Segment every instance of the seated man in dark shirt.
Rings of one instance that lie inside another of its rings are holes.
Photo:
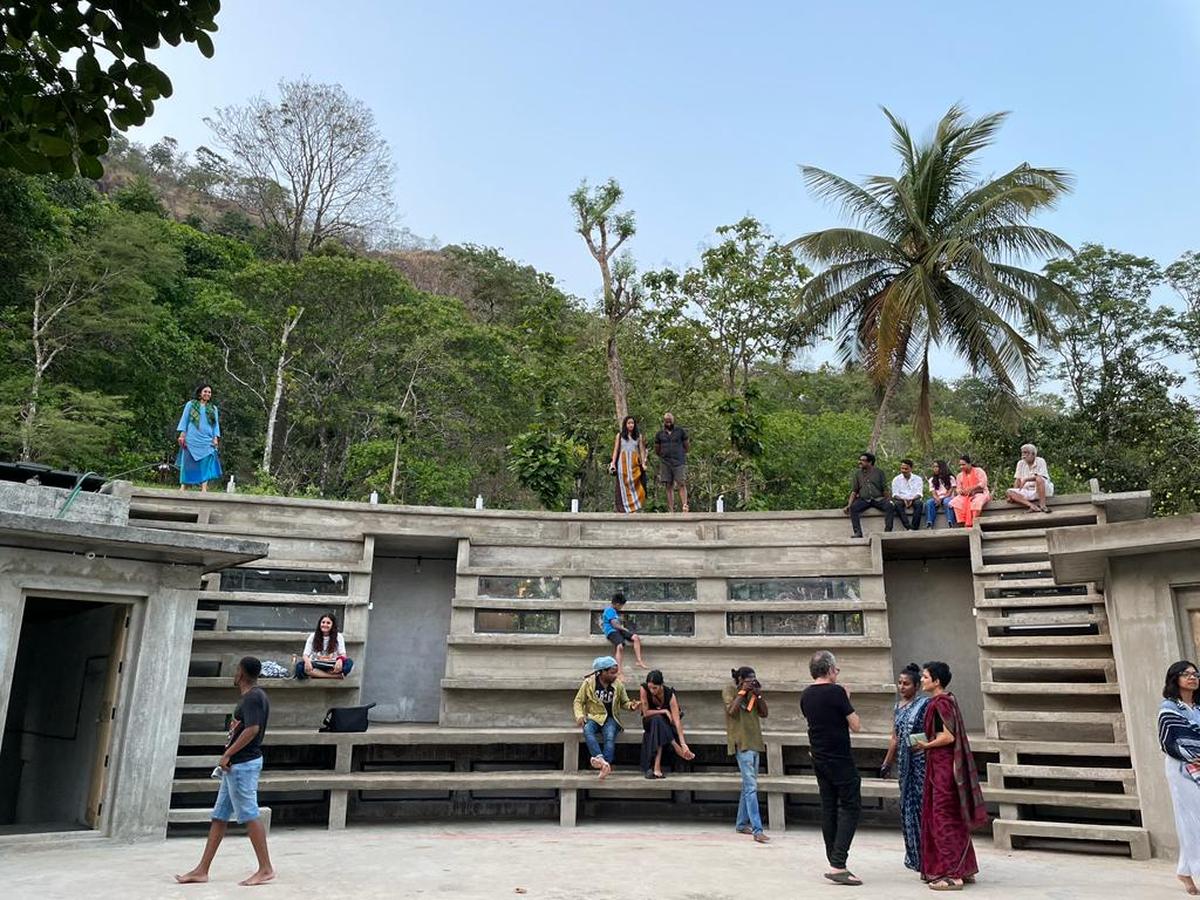
[[[866,509],[873,508],[883,511],[885,515],[885,531],[892,532],[896,510],[891,500],[891,494],[885,474],[874,465],[876,456],[870,452],[863,452],[859,458],[859,464],[851,478],[851,488],[846,507],[842,510],[849,514],[851,519],[853,537],[862,538],[860,516]]]
[[[830,870],[824,877],[840,885],[860,885],[862,881],[847,869],[848,852],[856,830],[861,807],[861,778],[852,755],[849,733],[861,731],[861,722],[849,700],[849,689],[837,683],[838,669],[833,653],[821,649],[810,659],[810,673],[814,681],[801,695],[801,710],[807,721],[811,755],[817,779],[822,810],[822,830]]]

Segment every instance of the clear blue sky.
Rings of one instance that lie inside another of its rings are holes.
[[[157,58],[172,78],[176,92],[132,138],[148,144],[168,134],[188,149],[213,141],[201,119],[216,107],[272,91],[278,79],[301,76],[340,84],[372,107],[397,163],[396,199],[406,227],[421,235],[492,246],[555,275],[569,291],[592,299],[599,276],[572,224],[566,198],[581,179],[619,178],[639,224],[631,246],[642,268],[689,264],[717,226],[753,213],[784,238],[835,223],[835,213],[807,197],[796,165],[809,162],[851,177],[895,170],[881,104],[924,133],[952,102],[963,101],[974,114],[1007,109],[1012,115],[987,163],[996,172],[1021,161],[1068,168],[1077,176],[1076,192],[1042,223],[1076,245],[1090,240],[1169,263],[1185,250],[1200,249],[1200,12],[1197,0],[968,3],[517,3],[225,0],[213,60],[205,60],[193,47],[164,49]],[[962,369],[946,358],[937,374],[950,377]]]

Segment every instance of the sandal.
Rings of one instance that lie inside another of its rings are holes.
[[[949,879],[939,879],[929,884],[930,889],[936,891],[959,891],[963,890],[963,884],[955,882]]]
[[[862,880],[849,871],[844,871],[835,873],[824,873],[824,877],[836,884],[847,886],[860,886],[863,884]]]

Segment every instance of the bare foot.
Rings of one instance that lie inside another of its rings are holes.
[[[1177,875],[1178,878],[1183,885],[1187,894],[1192,895],[1200,894],[1200,888],[1197,887],[1192,877],[1188,875]]]
[[[275,879],[277,873],[272,869],[265,871],[257,871],[247,878],[239,882],[239,886],[253,886],[267,883]]]
[[[637,664],[638,668],[644,669],[648,669],[648,665],[642,661],[638,659]]]
[[[599,780],[604,780],[612,773],[612,766],[605,760],[601,760]]]
[[[201,883],[208,883],[208,873],[194,869],[184,874],[174,876],[175,880],[180,884]]]
[[[590,760],[590,764],[592,768],[598,770],[602,769],[605,764],[605,762],[602,757],[592,757]]]

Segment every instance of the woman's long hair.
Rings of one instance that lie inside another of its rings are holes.
[[[1178,701],[1182,700],[1179,685],[1179,679],[1181,674],[1189,669],[1197,669],[1196,665],[1189,660],[1180,660],[1170,665],[1166,673],[1163,695],[1165,699]],[[1193,702],[1197,698],[1193,697]]]
[[[331,611],[320,616],[315,628],[313,638],[313,648],[315,653],[336,653],[338,645],[338,626],[336,617]],[[329,634],[329,640],[326,646],[325,637],[319,624],[326,618],[330,619],[332,624]]]
[[[619,433],[621,438],[628,437],[636,441],[640,439],[640,431],[635,416],[628,415],[622,419]],[[627,433],[626,424],[631,421],[634,423],[632,432]]]
[[[936,460],[934,464],[934,475],[930,478],[931,487],[935,487],[939,486],[945,489],[950,489],[952,480],[946,460]]]

